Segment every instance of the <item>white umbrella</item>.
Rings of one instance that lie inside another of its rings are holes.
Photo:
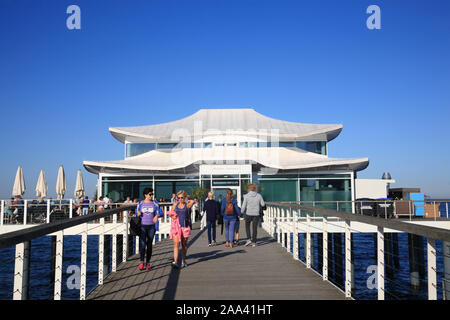
[[[83,197],[85,192],[84,188],[84,184],[81,170],[78,170],[77,174],[75,190],[74,192],[75,198],[81,198]]]
[[[62,164],[59,168],[56,185],[56,191],[59,200],[63,199],[65,194],[66,188],[66,182],[64,170]]]
[[[42,170],[41,169],[40,173],[36,187],[35,192],[36,190],[36,197],[41,198],[45,198],[47,193],[47,189],[48,189],[45,177],[44,171]]]
[[[12,194],[14,197],[17,196],[22,196],[24,193],[26,188],[24,180],[23,171],[22,167],[20,166],[19,166],[17,171],[14,183]]]

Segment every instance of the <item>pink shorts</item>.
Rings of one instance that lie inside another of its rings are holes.
[[[183,238],[187,238],[189,237],[191,232],[191,228],[189,227],[181,227],[181,233]]]

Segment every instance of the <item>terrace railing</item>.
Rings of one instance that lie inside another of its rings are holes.
[[[375,253],[374,279],[378,299],[383,300],[387,294],[391,298],[400,298],[386,288],[386,284],[396,287],[407,286],[399,281],[393,276],[398,270],[395,261],[401,256],[405,257],[404,247],[399,249],[395,235],[399,233],[407,233],[409,241],[408,247],[410,259],[410,269],[411,285],[419,286],[425,282],[427,289],[427,295],[430,300],[450,298],[450,232],[448,228],[448,221],[441,221],[448,229],[426,226],[415,221],[388,219],[360,214],[353,214],[342,206],[343,211],[328,208],[316,203],[314,207],[295,203],[276,203],[272,202],[267,204],[262,225],[264,229],[292,254],[294,259],[299,260],[305,264],[307,268],[313,269],[313,264],[317,260],[317,267],[315,271],[321,275],[324,281],[331,281],[343,290],[348,298],[353,298],[354,278],[354,242],[351,234],[360,233],[366,233],[375,235],[371,244],[373,247],[370,251]],[[419,259],[422,239],[426,239],[426,257],[423,262]],[[304,242],[303,247],[304,257],[300,257],[299,237],[304,235]],[[340,281],[335,274],[344,274]],[[446,264],[440,263],[438,268],[437,257]],[[316,235],[317,242],[312,236]],[[422,268],[427,272],[420,272]]]

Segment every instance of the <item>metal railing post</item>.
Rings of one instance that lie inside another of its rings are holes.
[[[100,221],[101,227],[101,231],[99,235],[98,246],[99,244],[98,251],[98,257],[99,255],[98,264],[98,284],[101,285],[103,284],[105,270],[104,269],[104,251],[105,233],[104,235],[105,229],[105,218],[101,218]]]
[[[351,237],[350,220],[345,220],[345,294],[347,298],[351,298],[352,288],[352,263],[351,258],[352,260],[351,243]]]
[[[112,235],[112,272],[116,272],[117,268],[117,234],[116,230],[117,226],[116,226]],[[117,214],[114,214],[113,217],[113,225],[116,225],[117,223]]]
[[[322,272],[323,280],[326,281],[328,280],[328,239],[327,222],[327,218],[324,214],[323,217],[323,242],[322,247],[323,257],[322,268],[323,268]]]
[[[30,241],[26,241],[16,245],[15,256],[14,284],[13,299],[16,300],[26,300],[28,297],[29,271],[30,253]]]
[[[24,204],[23,213],[24,211],[23,224],[26,225],[27,223],[27,218],[28,208],[27,204],[28,200],[24,200]]]
[[[0,225],[3,226],[4,220],[5,205],[5,201],[3,200],[1,200],[1,205],[0,220]]]
[[[123,239],[122,260],[123,262],[127,261],[128,255],[128,211],[125,211],[123,215],[123,222],[124,226],[123,227]]]
[[[378,296],[378,300],[384,300],[385,298],[384,283],[384,228],[382,227],[377,227],[377,276]]]
[[[72,218],[73,214],[72,215],[73,207],[73,202],[71,198],[69,201],[69,218]]]
[[[298,260],[299,258],[299,251],[298,232],[298,210],[294,210],[294,228],[293,241],[294,239],[293,254],[294,258]]]
[[[435,239],[427,238],[427,258],[428,280],[428,299],[431,300],[437,300],[437,284],[436,261],[436,243]]]
[[[288,217],[289,225],[287,237],[287,248],[286,248],[288,253],[290,253],[290,248],[292,243],[291,240],[291,231],[292,233],[294,232],[293,229],[292,212],[292,207],[289,207],[289,219]]]
[[[50,223],[50,201],[51,200],[47,199],[46,217],[46,222],[49,223]]]
[[[63,231],[60,231],[56,233],[56,250],[55,255],[56,253],[55,262],[55,266],[54,275],[55,273],[54,282],[54,300],[61,300],[62,277],[63,259]]]
[[[86,296],[86,287],[87,265],[87,241],[88,229],[88,225],[87,223],[84,224],[85,230],[85,231],[82,232],[81,237],[81,258],[80,279],[80,300],[85,300]]]
[[[306,260],[307,268],[311,268],[311,242],[310,223],[310,213],[308,210],[306,213],[307,222],[306,231],[307,238],[306,236]]]
[[[448,208],[448,202],[446,202],[446,216],[448,220],[449,216],[448,211],[449,213]]]

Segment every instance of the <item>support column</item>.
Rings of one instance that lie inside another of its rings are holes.
[[[104,235],[105,227],[105,219],[101,217],[100,221],[101,227],[101,232],[98,237],[98,284],[102,286],[104,278],[105,273],[104,266],[104,253],[105,233]]]
[[[322,260],[323,258],[322,267],[322,276],[324,281],[327,281],[328,279],[328,240],[327,221],[327,217],[323,215],[323,223],[322,244],[322,249],[323,255]]]
[[[62,290],[62,279],[63,257],[63,231],[58,231],[56,237],[55,255],[54,282],[54,300],[61,300]]]
[[[81,235],[81,260],[80,281],[80,300],[85,300],[86,296],[86,288],[87,266],[87,234],[88,226],[86,222],[85,225],[85,230]]]
[[[345,278],[345,294],[347,298],[351,298],[352,288],[352,263],[351,242],[351,237],[350,220],[346,220],[345,223]]]
[[[446,300],[450,300],[450,242],[444,241],[442,243],[443,250],[444,272],[444,276],[443,278],[445,290],[443,293]]]
[[[378,300],[384,300],[385,298],[385,294],[384,287],[385,283],[384,270],[384,228],[378,226],[377,231],[377,274],[378,296]]]
[[[436,262],[436,241],[433,239],[428,238],[427,241],[427,261],[428,289],[428,299],[431,300],[437,300],[437,285]]]
[[[15,260],[14,284],[13,300],[24,300],[28,299],[29,270],[30,257],[31,245],[30,241],[25,241],[27,242],[20,243],[16,245]]]

